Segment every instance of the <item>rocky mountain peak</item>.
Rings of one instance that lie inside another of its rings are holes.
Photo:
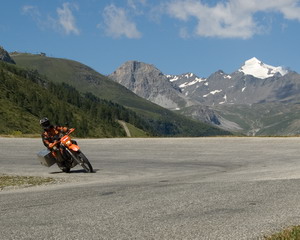
[[[0,61],[2,61],[10,63],[15,64],[15,61],[11,58],[9,54],[4,48],[0,46]]]
[[[165,75],[153,65],[141,62],[135,61],[128,61],[122,65],[115,71],[108,76],[116,82],[124,86],[139,96],[151,101],[166,108],[172,109],[176,109],[180,108],[189,104],[177,86],[168,80],[167,76]]]
[[[132,60],[134,61],[128,61],[121,65],[113,74],[128,73],[134,73],[134,74],[146,72],[152,71],[150,72],[156,72],[157,74],[161,74],[160,70],[159,70],[154,66],[150,64],[143,63],[143,62],[136,61]]]

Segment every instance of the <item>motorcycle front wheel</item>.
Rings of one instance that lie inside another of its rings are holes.
[[[78,159],[76,159],[77,161],[86,172],[91,173],[93,172],[93,168],[86,156],[81,152],[73,152],[74,156]]]

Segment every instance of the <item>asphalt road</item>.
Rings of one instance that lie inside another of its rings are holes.
[[[44,186],[32,187],[21,189],[7,189],[0,192],[0,239],[148,239],[257,239],[291,225],[300,224],[300,143],[298,138],[229,138],[107,139],[77,140],[82,150],[90,160],[96,172],[91,174],[84,173],[78,167],[69,174],[60,172],[56,165],[49,168],[41,166],[37,160],[36,153],[43,147],[40,139],[24,139],[0,138],[0,174],[16,174],[53,177],[59,179],[60,183]]]

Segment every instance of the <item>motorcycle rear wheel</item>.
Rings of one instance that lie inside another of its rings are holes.
[[[70,173],[70,168],[68,167],[60,167],[61,170],[66,173]]]
[[[64,172],[66,173],[70,173],[70,167],[66,165],[65,161],[64,163],[58,162],[57,163],[58,167]]]

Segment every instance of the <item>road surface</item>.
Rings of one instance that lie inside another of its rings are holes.
[[[300,224],[300,142],[298,138],[247,138],[226,137],[222,138],[173,138],[133,139],[129,138],[115,139],[76,139],[93,166],[96,173],[88,174],[76,168],[69,174],[63,173],[55,166],[48,168],[41,166],[36,159],[36,153],[43,148],[41,139],[0,138],[0,174],[13,174],[52,177],[60,181],[56,184],[18,189],[5,189],[0,192],[0,239],[183,239],[257,239],[291,225]]]

